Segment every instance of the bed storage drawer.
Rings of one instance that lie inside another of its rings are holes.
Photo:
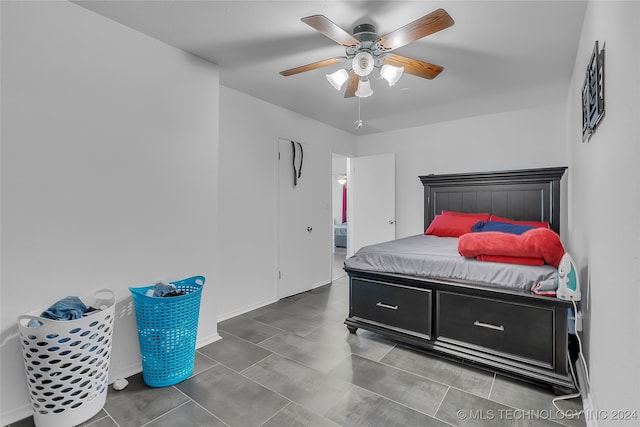
[[[351,316],[375,322],[390,327],[418,333],[429,338],[432,332],[432,291],[423,289],[353,278],[351,282]]]
[[[438,292],[437,299],[437,339],[453,340],[459,343],[470,344],[483,350],[496,351],[532,361],[547,366],[554,366],[554,310],[546,307],[514,303],[467,295],[463,295],[446,292]]]

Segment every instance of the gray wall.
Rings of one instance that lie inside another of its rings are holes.
[[[608,418],[598,420],[598,426],[613,426],[637,424],[638,420],[622,421],[613,419],[614,410],[640,411],[640,257],[640,178],[638,166],[640,155],[640,4],[636,2],[611,2],[589,1],[566,108],[567,131],[566,144],[569,160],[569,234],[568,247],[579,266],[585,316],[583,338],[591,375],[591,394],[589,398],[594,409],[603,412]],[[582,142],[581,119],[581,91],[586,69],[596,40],[605,48],[605,117],[589,142]]]
[[[198,339],[200,344],[217,339],[217,307],[215,275],[217,271],[218,127],[218,71],[217,67],[68,2],[2,2],[2,214],[1,331],[2,425],[31,414],[19,342],[15,336],[17,316],[46,306],[67,295],[86,295],[99,288],[114,289],[118,302],[111,363],[111,379],[141,371],[135,320],[131,311],[129,286],[147,286],[159,279],[176,280],[200,274],[209,279],[203,292]]]

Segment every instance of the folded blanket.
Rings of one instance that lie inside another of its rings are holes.
[[[558,284],[557,279],[549,279],[542,281],[535,285],[532,289],[533,293],[544,296],[556,296],[556,292]]]
[[[458,253],[467,258],[476,258],[480,256],[500,256],[534,258],[541,259],[547,264],[557,268],[565,251],[558,235],[553,230],[541,228],[535,228],[518,235],[492,231],[480,233],[470,233],[460,236],[458,243]]]

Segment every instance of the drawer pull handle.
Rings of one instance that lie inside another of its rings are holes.
[[[504,326],[500,325],[496,325],[480,322],[476,320],[474,323],[474,326],[476,326],[491,329],[500,331],[504,331]]]
[[[376,305],[376,306],[393,310],[397,310],[398,308],[397,304],[396,306],[393,306],[389,305],[379,302]]]

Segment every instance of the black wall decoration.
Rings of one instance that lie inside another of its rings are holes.
[[[586,74],[582,90],[582,138],[583,142],[587,142],[599,124],[605,113],[604,96],[604,48],[599,51],[598,44],[596,40],[593,51],[586,70]]]

